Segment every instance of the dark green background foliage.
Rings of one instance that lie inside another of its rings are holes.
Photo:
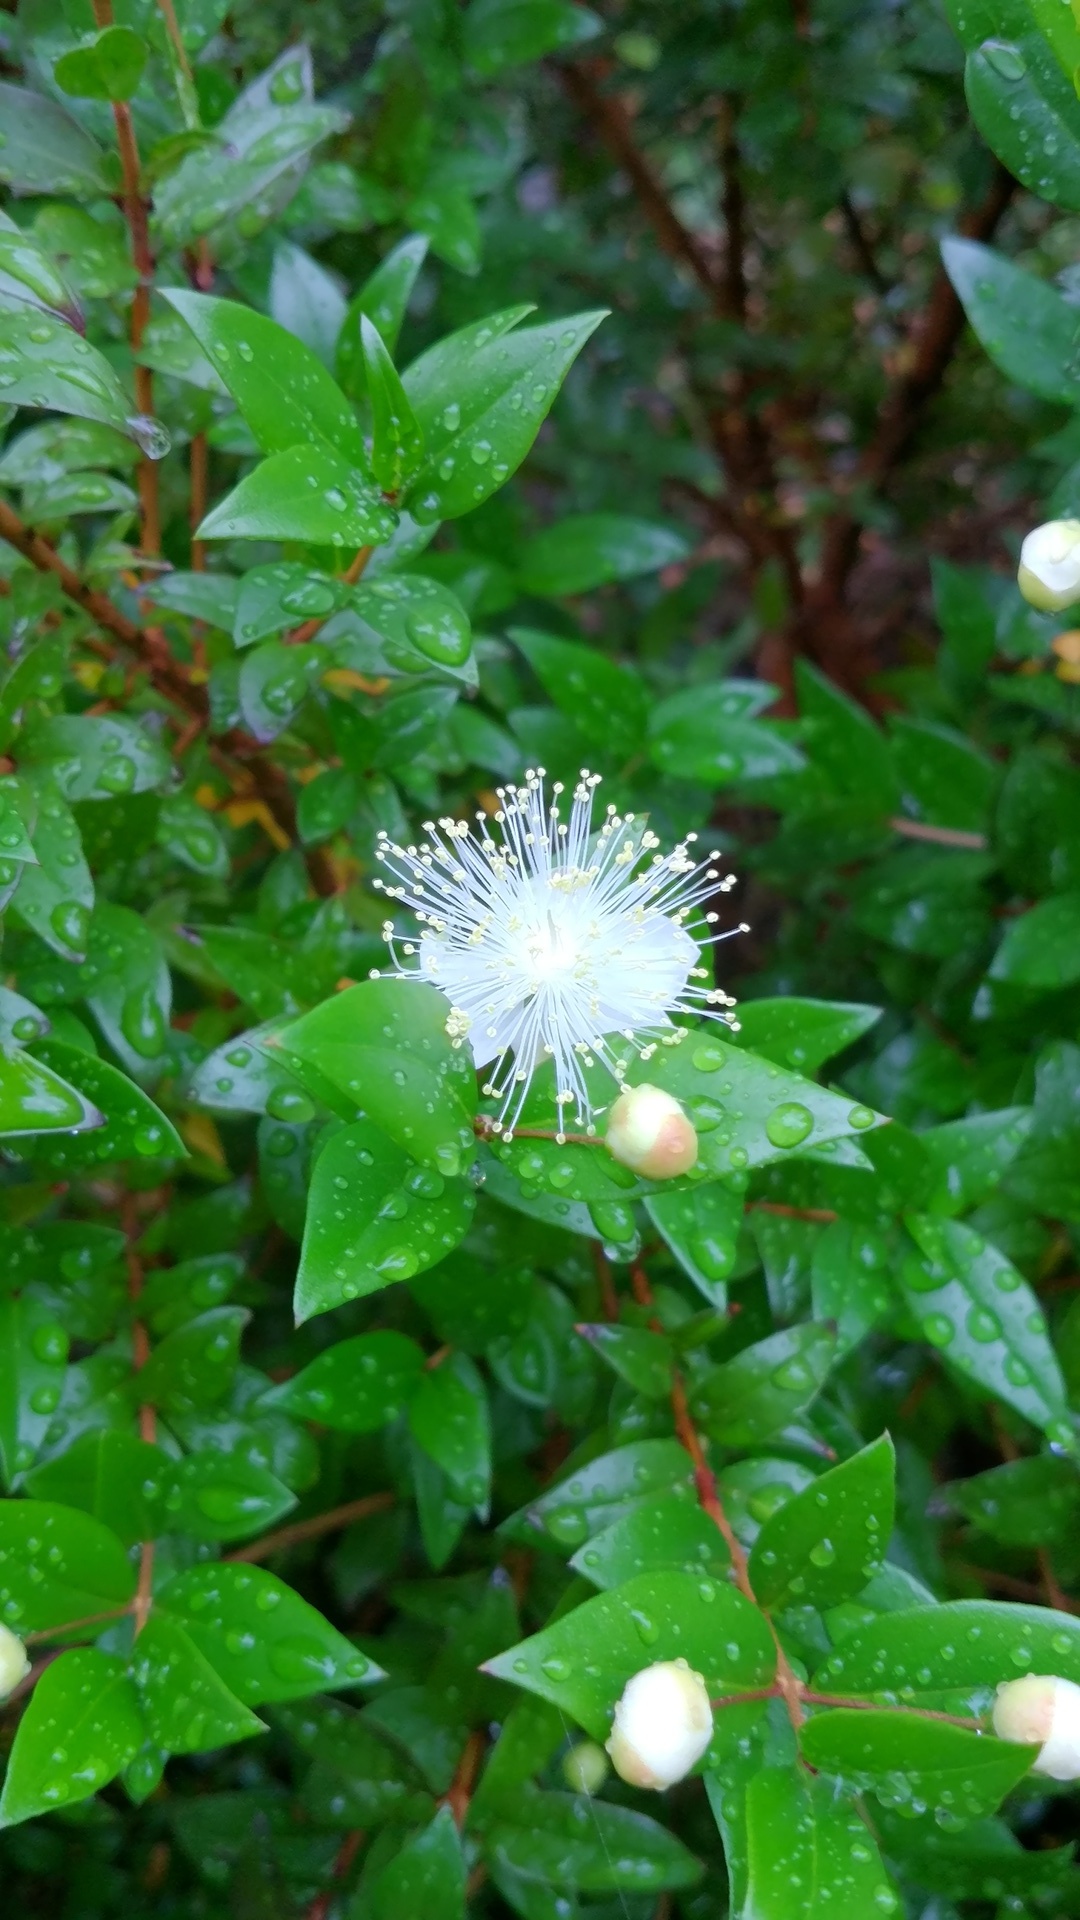
[[[1026,527],[1080,509],[1080,32],[1063,0],[597,0],[325,0],[307,9],[255,0],[25,0],[0,14],[0,627],[0,1134],[0,1621],[27,1640],[34,1673],[1,1713],[0,1876],[10,1911],[66,1920],[464,1920],[865,1920],[877,1914],[1039,1920],[1080,1913],[1076,1801],[983,1729],[996,1682],[1032,1671],[1080,1680],[1080,633],[1020,601],[1011,566]],[[494,788],[540,763],[565,780],[586,764],[663,839],[710,834],[741,882],[717,910],[752,930],[717,952],[743,1026],[633,1067],[680,1098],[701,1135],[697,1172],[663,1187],[629,1176],[599,1147],[555,1144],[552,1084],[539,1075],[525,1117],[541,1137],[493,1147],[467,1054],[451,1050],[436,990],[367,978],[384,961],[375,836],[495,806]],[[697,1774],[661,1798],[607,1778],[591,1798],[574,1790],[632,1672],[681,1656],[727,1698]]]

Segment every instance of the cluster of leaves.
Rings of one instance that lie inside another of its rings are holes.
[[[1027,1671],[1080,1679],[1080,1305],[1080,798],[1077,634],[1025,608],[1003,570],[957,563],[1034,497],[1076,510],[1077,315],[1067,214],[1080,211],[1080,32],[1061,0],[955,0],[951,27],[930,8],[751,5],[586,9],[562,0],[311,9],[315,50],[275,39],[275,9],[216,0],[24,0],[6,23],[0,223],[0,902],[5,924],[0,1002],[0,1623],[27,1641],[35,1669],[4,1711],[0,1857],[12,1897],[41,1914],[565,1920],[857,1920],[890,1912],[1064,1916],[1080,1905],[1070,1802],[985,1729],[995,1683]],[[692,1176],[651,1184],[559,1129],[551,1077],[536,1073],[516,1139],[502,1143],[434,987],[366,976],[383,959],[375,839],[413,839],[423,815],[496,811],[495,786],[540,763],[561,780],[599,764],[617,801],[672,837],[707,825],[748,878],[740,1031],[699,1028],[629,1071],[681,1100],[701,1140]],[[685,1657],[724,1703],[699,1774],[661,1801],[595,1775],[616,1699],[641,1665]],[[968,518],[923,596],[922,535],[962,499]],[[958,295],[981,345],[922,425],[960,331]],[[884,553],[891,617],[868,604]],[[985,244],[1013,195],[1004,251]]]

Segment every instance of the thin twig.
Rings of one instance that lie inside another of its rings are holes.
[[[758,1211],[782,1217],[824,1224],[834,1223],[839,1217],[834,1210],[819,1208],[803,1208],[782,1203],[760,1200],[744,1202],[744,1211]]]
[[[54,1639],[89,1626],[125,1617],[133,1611],[132,1603],[127,1604],[78,1618],[47,1629],[34,1630],[23,1635],[24,1644],[29,1645]]]
[[[889,283],[881,271],[868,236],[864,228],[857,208],[848,189],[844,188],[840,193],[839,205],[848,239],[862,271],[879,293],[885,295],[890,291]]]
[[[391,1491],[382,1491],[365,1496],[326,1512],[275,1530],[225,1556],[227,1561],[257,1563],[299,1544],[321,1537],[327,1533],[342,1530],[357,1521],[391,1508],[396,1504],[397,1496]]]
[[[313,617],[283,637],[284,644],[292,645],[305,644],[313,638],[325,624],[331,615],[327,614]],[[361,577],[375,549],[371,546],[366,546],[359,549],[341,579],[342,583],[349,585],[355,585]]]
[[[980,851],[986,849],[989,843],[982,833],[939,826],[895,816],[889,819],[888,825],[897,834],[911,839],[953,847]]]
[[[618,1321],[620,1308],[611,1265],[599,1241],[593,1241],[593,1258],[603,1314],[606,1321],[613,1323]]]
[[[440,1803],[448,1807],[459,1831],[463,1828],[468,1811],[485,1744],[485,1737],[482,1730],[477,1729],[470,1732],[456,1769],[450,1787]]]
[[[128,1282],[128,1297],[132,1312],[132,1360],[137,1378],[150,1356],[149,1338],[145,1324],[138,1314],[138,1303],[143,1290],[143,1267],[137,1251],[138,1226],[134,1193],[125,1195],[122,1207],[122,1221],[126,1239],[125,1254]],[[134,1632],[137,1636],[148,1618],[152,1603],[153,1573],[155,1543],[151,1537],[140,1543],[137,1585],[132,1610],[134,1618]],[[156,1445],[157,1433],[155,1407],[140,1400],[138,1419],[141,1440],[150,1445]]]
[[[123,180],[123,203],[130,236],[132,258],[137,278],[132,301],[129,339],[135,360],[134,381],[137,411],[148,416],[153,413],[153,380],[151,370],[139,363],[138,357],[150,313],[150,295],[154,265],[149,233],[149,207],[141,192],[139,155],[131,111],[127,101],[112,101]],[[144,454],[138,463],[137,482],[141,508],[141,549],[147,554],[160,552],[160,515],[157,465]],[[94,19],[99,30],[114,25],[112,0],[93,0]]]
[[[331,1881],[338,1884],[347,1877],[355,1857],[366,1837],[365,1830],[357,1829],[348,1833],[343,1840],[331,1868]],[[326,1920],[335,1896],[335,1886],[331,1887],[316,1895],[305,1911],[304,1920]]]

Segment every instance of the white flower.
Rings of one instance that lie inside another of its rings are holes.
[[[992,1716],[994,1732],[1005,1741],[1040,1745],[1041,1751],[1032,1766],[1032,1771],[1063,1782],[1080,1778],[1080,1686],[1057,1676],[1030,1675],[998,1685]]]
[[[655,1663],[633,1675],[615,1708],[612,1732],[606,1746],[616,1772],[627,1784],[658,1790],[672,1785],[686,1776],[708,1748],[713,1729],[713,1715],[702,1676],[692,1671],[684,1659]]]
[[[400,950],[419,964],[396,972],[432,981],[451,1002],[447,1030],[456,1046],[468,1040],[478,1068],[494,1064],[484,1092],[503,1101],[496,1128],[510,1138],[535,1068],[544,1058],[553,1061],[560,1113],[573,1106],[579,1123],[595,1131],[584,1070],[599,1061],[620,1081],[626,1067],[610,1036],[636,1043],[641,1058],[684,1037],[670,1015],[706,1011],[734,1026],[730,1001],[700,964],[700,946],[728,936],[711,934],[701,944],[684,925],[700,905],[735,882],[687,853],[693,834],[666,856],[643,819],[609,809],[597,833],[592,827],[593,794],[600,777],[582,772],[567,822],[562,819],[561,782],[548,805],[541,770],[527,773],[525,786],[499,789],[498,838],[482,813],[478,835],[456,818],[425,823],[426,843],[402,848],[381,835],[378,853],[398,884],[383,887],[389,898],[407,904],[423,928],[419,941]],[[396,963],[393,921],[383,927]],[[715,925],[715,911],[700,917]]]
[[[698,1148],[697,1133],[678,1101],[661,1089],[642,1083],[623,1091],[612,1106],[605,1136],[606,1146],[618,1162],[651,1179],[673,1178],[686,1172],[696,1163]]]
[[[1022,543],[1018,573],[1018,585],[1025,599],[1039,611],[1056,612],[1068,607],[1080,600],[1080,521],[1071,519],[1044,523],[1028,534]]]
[[[30,1670],[30,1664],[23,1642],[7,1627],[0,1625],[0,1700],[6,1699]]]

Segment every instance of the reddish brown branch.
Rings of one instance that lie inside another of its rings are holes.
[[[289,1548],[321,1537],[329,1532],[342,1530],[357,1521],[395,1506],[397,1496],[389,1490],[367,1495],[323,1513],[275,1530],[225,1556],[228,1561],[257,1563]]]
[[[138,1224],[134,1193],[125,1195],[122,1207],[122,1221],[126,1238],[125,1253],[129,1302],[132,1312],[132,1362],[137,1378],[150,1356],[149,1338],[146,1327],[138,1312],[138,1305],[143,1289],[143,1266],[137,1250]],[[137,1585],[133,1603],[134,1633],[138,1634],[146,1623],[152,1603],[154,1540],[150,1537],[140,1543]],[[152,1447],[157,1438],[156,1413],[153,1405],[140,1400],[138,1418],[141,1439]]]
[[[367,1836],[363,1830],[354,1830],[347,1834],[338,1851],[331,1869],[332,1883],[340,1883],[347,1877],[357,1853]],[[304,1920],[327,1920],[336,1892],[336,1886],[332,1884],[329,1888],[317,1895],[305,1910]]]
[[[440,1804],[449,1807],[458,1830],[463,1829],[485,1745],[485,1738],[482,1730],[477,1729],[470,1733],[457,1766],[450,1788]]]

